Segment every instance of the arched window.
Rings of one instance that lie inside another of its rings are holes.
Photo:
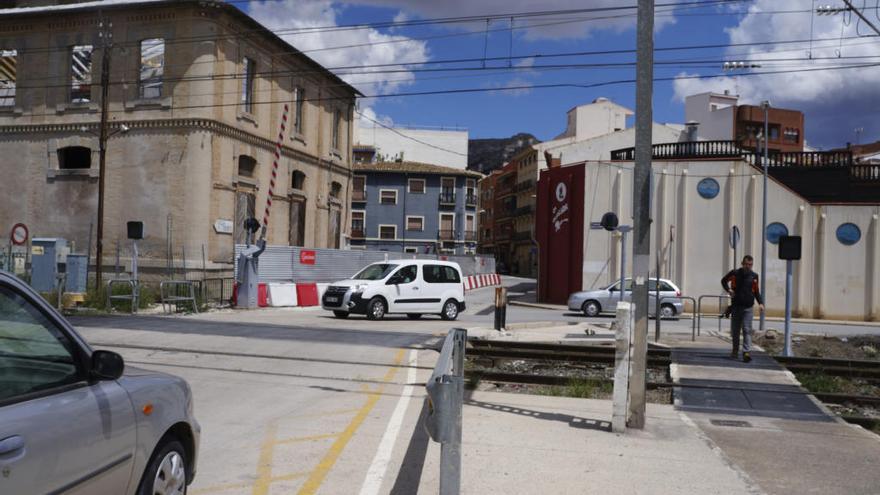
[[[255,176],[257,163],[253,157],[246,155],[240,155],[238,159],[238,175],[240,176],[252,178]]]
[[[65,170],[82,169],[87,169],[91,168],[91,158],[92,152],[90,148],[79,146],[71,146],[57,149],[59,169]]]
[[[342,185],[338,182],[333,181],[335,182],[332,182],[331,187],[330,193],[331,197],[336,198],[338,199],[341,193],[342,187]]]
[[[291,182],[291,188],[299,190],[304,190],[306,175],[302,172],[297,170],[292,173]]]

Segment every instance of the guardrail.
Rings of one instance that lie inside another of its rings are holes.
[[[461,469],[462,412],[464,393],[464,367],[465,347],[467,340],[467,331],[463,329],[453,329],[446,335],[438,361],[426,386],[427,391],[424,424],[425,429],[432,440],[441,444],[440,483],[439,495],[456,495],[460,493]]]
[[[696,309],[697,325],[697,335],[701,334],[702,303],[703,298],[717,298],[719,311],[718,316],[718,328],[719,334],[721,331],[721,322],[722,318],[721,307],[721,303],[722,299],[730,299],[730,296],[726,294],[720,295],[702,295],[698,297]]]
[[[171,313],[171,305],[176,307],[181,303],[190,303],[194,313],[198,313],[198,304],[195,295],[196,293],[193,281],[185,280],[160,281],[160,301],[166,313]],[[181,295],[181,287],[185,292]],[[169,291],[170,288],[173,288],[173,292]]]
[[[684,299],[692,302],[694,308],[696,309],[697,305],[697,301],[693,297],[687,296],[676,296],[674,297],[664,297],[660,299],[661,306],[663,301],[668,300],[680,300]],[[695,341],[696,333],[696,323],[697,319],[696,315],[691,316],[692,324],[692,341]],[[660,318],[661,322],[662,320],[659,311],[656,311],[655,318]]]
[[[136,280],[128,279],[114,279],[107,282],[107,298],[106,307],[108,312],[112,310],[112,301],[117,300],[126,300],[130,301],[130,312],[133,314],[137,312],[139,295],[139,284]],[[130,294],[125,294],[113,295],[113,286],[117,284],[131,286],[131,290]]]

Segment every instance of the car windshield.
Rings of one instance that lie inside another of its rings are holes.
[[[399,265],[395,264],[379,263],[381,264],[376,264],[370,265],[351,278],[355,280],[382,280],[393,270]]]

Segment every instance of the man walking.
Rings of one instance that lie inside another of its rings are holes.
[[[743,362],[751,362],[750,354],[751,346],[753,311],[753,307],[756,300],[760,311],[764,311],[763,299],[759,289],[759,279],[758,274],[752,271],[753,261],[753,256],[747,255],[743,258],[741,268],[730,271],[721,279],[721,284],[725,291],[730,294],[732,303],[731,326],[731,333],[733,348],[730,356],[737,360],[739,351],[740,330],[743,335]]]

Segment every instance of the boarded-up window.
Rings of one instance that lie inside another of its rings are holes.
[[[17,78],[17,50],[0,50],[0,106],[13,106],[15,102]]]
[[[245,220],[255,217],[255,195],[247,192],[238,192],[236,195],[235,214],[234,233],[233,235],[235,244],[246,244],[246,231],[244,227]]]
[[[416,194],[423,194],[425,191],[425,179],[409,179],[408,184],[409,182],[409,192]]]
[[[71,53],[71,80],[70,101],[74,103],[84,103],[92,101],[91,96],[92,72],[92,61],[93,47],[90,45],[73,46]]]
[[[256,69],[254,60],[244,56],[243,63],[243,68],[242,89],[241,102],[245,112],[252,113],[253,107],[255,72]]]
[[[391,240],[396,239],[396,226],[379,226],[379,235],[380,239],[387,239]]]
[[[397,190],[380,190],[380,204],[389,204],[393,205],[397,203]]]
[[[305,227],[306,217],[306,206],[304,201],[298,200],[292,200],[290,206],[289,246],[304,246]]]
[[[240,155],[238,159],[237,175],[244,177],[253,178],[255,175],[257,162],[254,158],[246,155]]]
[[[91,168],[91,149],[79,146],[72,146],[57,149],[59,169],[65,170],[80,169],[87,169]]]
[[[340,248],[340,237],[341,211],[337,208],[333,208],[330,212],[328,235],[328,247],[338,249]]]
[[[414,231],[424,231],[424,218],[419,216],[407,216],[407,230]]]
[[[140,97],[145,99],[158,98],[162,96],[162,90],[164,71],[164,55],[165,47],[163,39],[158,38],[156,39],[147,39],[140,42],[140,68],[139,81]]]

